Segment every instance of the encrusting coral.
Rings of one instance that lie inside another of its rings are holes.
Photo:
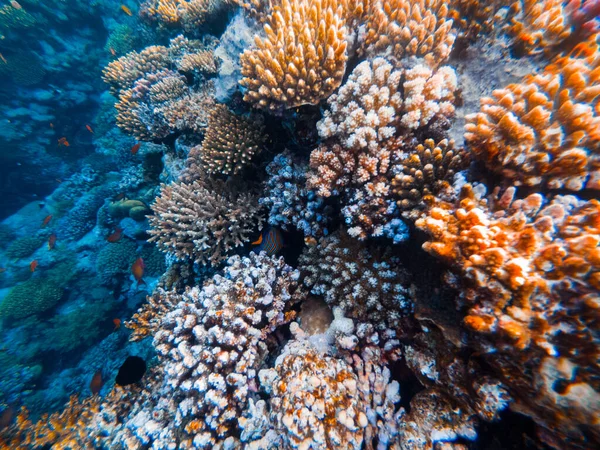
[[[600,205],[597,200],[584,201],[572,196],[557,196],[548,203],[541,194],[533,194],[521,200],[515,199],[515,188],[510,188],[501,196],[481,197],[481,192],[466,184],[456,205],[440,202],[428,211],[427,217],[417,220],[416,225],[433,236],[424,246],[425,250],[441,258],[451,266],[454,274],[448,278],[459,290],[459,298],[465,310],[464,325],[477,334],[479,339],[496,349],[493,360],[508,387],[518,387],[519,396],[515,398],[521,409],[566,433],[577,434],[576,426],[590,426],[589,418],[597,411],[594,401],[578,402],[572,399],[575,392],[586,392],[597,400],[598,394],[592,394],[596,385],[594,370],[598,344],[594,336],[600,260],[598,256]],[[544,367],[554,364],[569,368],[568,373],[578,367],[578,373],[565,379],[566,387],[559,392],[545,389],[546,382],[537,378],[544,375]],[[513,374],[515,364],[530,369]],[[555,399],[556,394],[562,396],[561,402]]]
[[[256,49],[246,50],[241,57],[243,80],[239,83],[247,89],[244,96],[244,100],[263,110],[275,112],[308,104],[317,104],[323,99],[327,98],[340,85],[345,71],[347,56],[346,30],[342,6],[335,0],[282,0],[280,4],[275,5],[264,28],[266,38],[255,37]]]
[[[160,194],[151,208],[155,214],[149,217],[151,242],[156,242],[160,249],[182,260],[191,260],[200,264],[217,264],[224,260],[232,249],[249,241],[264,221],[257,195],[244,184],[236,185],[234,181],[225,182],[201,176],[188,183],[178,182],[167,185],[162,185]]]
[[[503,89],[495,90],[492,98],[481,98],[481,112],[467,116],[465,139],[476,158],[481,159],[489,169],[502,175],[517,185],[521,184],[531,186],[544,185],[553,189],[564,188],[577,191],[583,189],[600,189],[600,171],[599,167],[600,149],[600,116],[598,109],[600,102],[600,35],[596,35],[588,41],[578,44],[569,55],[561,57],[544,69],[542,73],[527,76],[522,83],[510,85]]]
[[[372,0],[365,16],[365,32],[361,39],[361,51],[369,56],[383,55],[398,60],[404,57],[411,56],[423,57],[429,66],[435,67],[444,62],[450,54],[455,38],[449,11],[450,2],[446,0]]]
[[[264,133],[264,126],[259,118],[239,116],[234,113],[225,105],[217,104],[212,110],[208,119],[208,126],[201,146],[194,148],[190,152],[198,152],[207,172],[213,174],[236,174],[246,166],[256,154],[260,152],[267,137]]]

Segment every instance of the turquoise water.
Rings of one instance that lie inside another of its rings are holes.
[[[351,0],[126,0],[2,0],[0,7],[0,448],[5,449],[292,449],[585,449],[600,445],[600,387],[598,309],[600,282],[600,34],[599,1]]]

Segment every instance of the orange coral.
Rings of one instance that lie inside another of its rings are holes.
[[[572,190],[591,189],[600,189],[600,55],[599,48],[600,34],[579,45],[568,55],[547,66],[541,74],[527,76],[522,84],[513,84],[493,92],[493,98],[482,98],[481,103],[481,112],[467,116],[467,121],[465,137],[476,157],[482,160],[490,170],[500,173],[515,183],[533,186],[542,184],[554,189],[565,188]]]
[[[245,51],[241,57],[243,80],[239,83],[247,89],[244,99],[259,108],[272,111],[278,111],[307,104],[317,104],[323,99],[328,97],[340,84],[345,71],[347,55],[346,31],[343,8],[334,0],[282,0],[281,4],[274,7],[268,22],[264,27],[266,38],[255,38],[256,49]]]
[[[362,51],[368,55],[383,54],[389,53],[397,59],[407,56],[422,56],[430,66],[434,67],[442,63],[448,58],[455,40],[455,35],[451,29],[452,23],[449,12],[449,0],[395,0],[387,1],[379,0],[372,2],[370,9],[366,16],[366,32],[362,46]]]

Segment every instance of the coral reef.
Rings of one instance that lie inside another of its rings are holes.
[[[14,287],[5,297],[0,305],[0,317],[6,319],[21,319],[33,315],[40,314],[54,307],[61,299],[63,295],[63,289],[52,280],[39,278],[34,278]]]
[[[249,118],[236,115],[226,105],[218,104],[210,112],[207,129],[201,147],[193,149],[189,153],[198,152],[207,172],[213,174],[218,173],[226,175],[238,173],[242,169],[252,160],[253,156],[260,152],[266,137],[262,123],[256,118]]]
[[[248,241],[263,222],[263,218],[256,194],[243,185],[236,185],[236,181],[224,182],[201,176],[190,183],[174,183],[162,186],[160,195],[151,207],[155,215],[148,217],[151,225],[149,232],[152,236],[150,241],[156,242],[159,248],[181,260],[189,259],[200,264],[217,264],[225,259],[230,251]]]
[[[239,83],[246,88],[244,99],[256,107],[272,112],[276,112],[308,104],[317,104],[323,99],[327,98],[341,83],[345,70],[347,55],[346,29],[343,8],[335,0],[282,0],[280,4],[275,4],[264,29],[266,38],[255,38],[256,49],[245,51],[241,57],[243,79]]]
[[[541,74],[527,76],[523,83],[510,85],[505,88],[494,91],[493,98],[483,98],[481,112],[467,116],[467,121],[465,137],[475,156],[483,161],[490,170],[500,173],[518,185],[522,184],[530,186],[543,185],[553,189],[565,188],[570,190],[599,189],[600,175],[597,168],[598,148],[600,137],[597,132],[600,121],[597,111],[599,82],[597,75],[600,60],[598,49],[600,37],[596,37],[579,45],[568,55],[560,58],[545,68]]]
[[[302,231],[305,236],[319,237],[328,233],[327,225],[331,208],[326,205],[324,200],[305,187],[306,177],[308,166],[296,160],[291,152],[286,150],[281,154],[277,155],[271,163],[267,166],[266,171],[269,176],[264,196],[260,198],[259,203],[269,209],[268,221],[271,225],[280,227],[284,230],[289,230],[292,226]]]

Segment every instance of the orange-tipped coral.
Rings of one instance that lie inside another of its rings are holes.
[[[455,40],[455,35],[451,28],[453,23],[449,13],[449,0],[393,0],[389,1],[377,0],[372,2],[370,9],[366,15],[366,32],[363,38],[362,51],[370,56],[379,54],[392,56],[398,60],[406,56],[416,56],[423,57],[430,66],[435,67],[442,63],[448,58]]]
[[[308,104],[317,104],[323,99],[327,98],[340,84],[345,71],[347,56],[346,30],[343,7],[334,0],[282,0],[280,4],[275,6],[264,29],[266,38],[256,37],[255,42],[257,48],[245,51],[241,57],[243,80],[239,83],[247,89],[244,99],[259,108],[275,112]]]
[[[425,250],[447,262],[455,273],[448,278],[458,289],[464,312],[464,325],[483,343],[482,347],[496,352],[490,359],[498,368],[508,387],[518,389],[517,402],[521,404],[520,409],[534,416],[542,417],[547,426],[558,426],[562,431],[577,435],[579,426],[591,426],[598,413],[598,392],[586,402],[572,402],[570,388],[580,392],[597,390],[598,357],[600,350],[596,336],[598,329],[598,293],[600,286],[600,202],[580,200],[573,196],[557,196],[548,204],[541,194],[533,194],[521,200],[514,199],[515,188],[510,188],[501,196],[480,197],[472,186],[466,184],[457,205],[441,202],[429,210],[427,217],[417,220],[416,225],[431,235],[432,239],[424,245]],[[543,366],[561,364],[571,368],[560,391],[545,388],[562,377],[558,373],[544,375]],[[548,383],[539,377],[555,379]]]
[[[481,112],[467,116],[467,121],[465,137],[475,156],[483,161],[490,170],[501,174],[515,183],[532,186],[543,185],[553,189],[564,188],[577,191],[583,189],[600,189],[600,55],[599,48],[600,34],[580,44],[568,55],[547,66],[541,74],[527,76],[522,84],[513,84],[493,92],[493,98],[482,98],[481,103]]]

